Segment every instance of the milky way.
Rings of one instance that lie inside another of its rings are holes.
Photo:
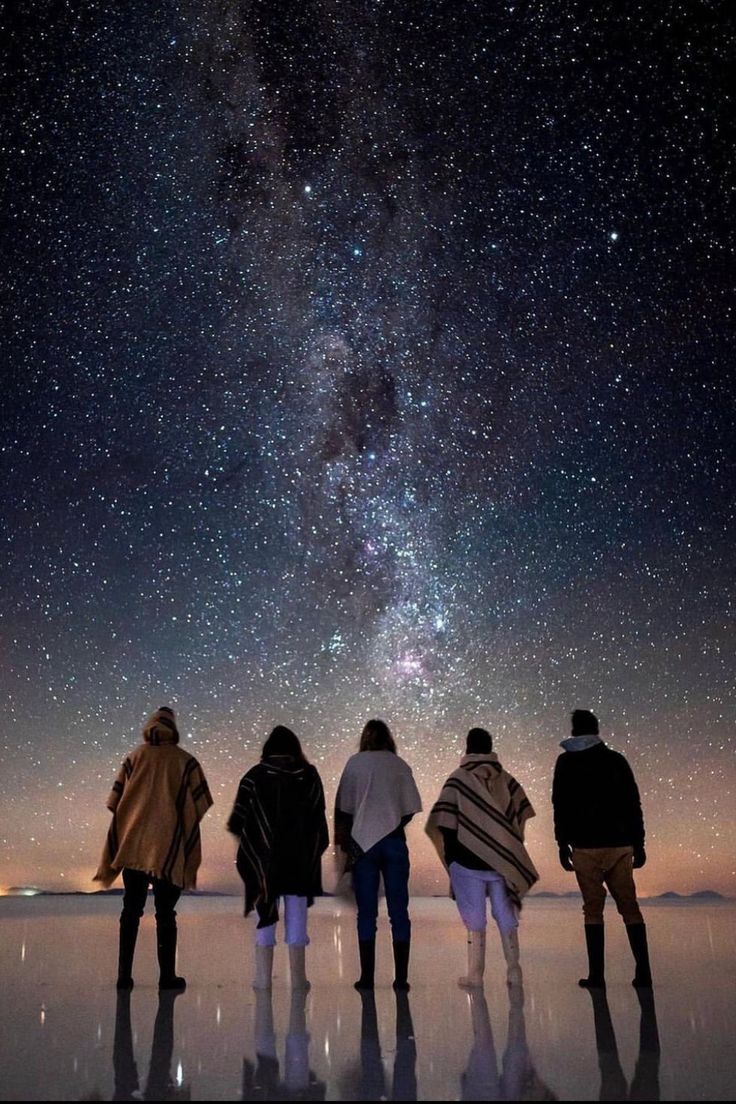
[[[99,3],[14,11],[3,84],[10,122],[1,141],[9,232],[3,246],[6,415],[3,432],[2,742],[4,806],[0,882],[88,885],[105,829],[107,785],[150,708],[173,703],[217,799],[205,836],[205,884],[231,884],[231,853],[222,825],[237,782],[274,722],[291,723],[322,770],[329,794],[367,716],[385,716],[414,769],[428,808],[471,723],[490,727],[504,762],[521,778],[539,812],[529,843],[548,887],[570,888],[554,864],[549,805],[550,771],[574,706],[596,709],[606,738],[629,756],[642,788],[651,859],[642,877],[650,889],[734,888],[734,817],[732,256],[726,177],[735,115],[726,77],[734,30],[722,3],[548,5],[427,2],[132,3],[117,11]],[[417,889],[442,882],[416,830]]]

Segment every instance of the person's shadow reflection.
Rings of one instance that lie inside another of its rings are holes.
[[[523,1007],[524,997],[522,988],[515,986],[509,990],[509,1014],[507,1040],[501,1069],[499,1070],[488,1007],[483,990],[477,989],[468,991],[473,1037],[473,1043],[461,1081],[461,1099],[465,1101],[496,1101],[557,1100],[556,1096],[536,1073],[528,1047]]]
[[[256,1063],[243,1059],[242,1101],[261,1100],[287,1101],[308,1100],[325,1100],[326,1084],[318,1080],[309,1065],[309,1037],[306,1025],[306,990],[293,990],[291,997],[289,1024],[285,1042],[285,1066],[283,1079],[281,1078],[273,1016],[272,994],[270,990],[255,992],[256,1003],[254,1035]]]
[[[159,994],[158,1008],[154,1027],[148,1076],[142,1099],[149,1101],[191,1100],[191,1089],[187,1086],[177,1087],[171,1077],[171,1067],[174,1037],[174,1003],[181,991],[161,990]],[[130,1006],[131,992],[125,991],[117,994],[113,1052],[114,1090],[113,1101],[129,1101],[141,1099],[139,1080],[133,1045]]]
[[[416,1059],[416,1046],[408,993],[401,991],[395,993],[396,1009],[396,1044],[390,1094],[387,1086],[378,1028],[377,1012],[374,993],[370,991],[360,991],[361,1008],[360,1062],[351,1065],[344,1071],[341,1081],[341,1099],[365,1101],[376,1100],[410,1101],[417,1100]]]
[[[649,989],[637,989],[636,992],[640,1005],[639,1052],[633,1079],[629,1088],[620,1063],[616,1039],[605,990],[599,989],[589,989],[593,1007],[595,1034],[601,1080],[599,1101],[658,1101],[660,1097],[659,1075],[660,1047],[653,992]]]

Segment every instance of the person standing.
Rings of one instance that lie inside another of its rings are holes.
[[[176,975],[177,928],[175,906],[183,889],[196,888],[196,874],[201,862],[200,821],[213,803],[206,780],[198,761],[179,746],[179,734],[173,709],[161,706],[149,719],[143,729],[143,743],[125,758],[106,804],[113,815],[100,865],[94,879],[109,888],[121,872],[125,889],[120,924],[117,989],[125,991],[133,988],[132,966],[140,921],[144,911],[149,885],[153,887],[156,914],[157,946],[161,989],[184,989],[185,979]]]
[[[323,787],[318,771],[307,761],[297,735],[280,724],[273,729],[263,747],[261,760],[242,777],[227,828],[239,841],[236,863],[245,888],[245,916],[257,912],[255,990],[271,989],[279,898],[284,902],[285,941],[288,946],[292,989],[309,989],[305,968],[305,949],[309,942],[307,930],[307,909],[322,892],[321,857],[329,843]]]
[[[342,852],[352,873],[358,913],[357,919],[361,976],[355,984],[355,989],[370,991],[374,986],[375,961],[379,884],[383,877],[392,934],[395,974],[393,986],[396,991],[408,991],[408,969],[410,949],[411,925],[408,911],[410,863],[404,828],[416,812],[422,811],[421,801],[410,766],[397,755],[395,742],[387,724],[383,720],[373,719],[367,722],[361,735],[359,751],[348,760],[339,783],[335,806],[335,843]]]
[[[448,778],[429,816],[426,829],[450,875],[453,894],[468,935],[468,973],[458,980],[463,987],[482,987],[485,966],[486,930],[486,898],[490,896],[491,912],[498,927],[506,961],[508,984],[520,985],[522,978],[519,956],[518,928],[521,900],[539,877],[524,845],[525,823],[536,814],[522,787],[502,766],[492,748],[492,736],[483,728],[473,728],[468,733],[465,753],[458,768]]]
[[[589,974],[578,982],[584,988],[604,987],[604,905],[608,888],[624,921],[636,965],[633,985],[638,988],[652,985],[646,928],[637,900],[633,870],[643,867],[646,861],[644,825],[639,792],[631,768],[622,754],[608,747],[600,738],[598,718],[589,710],[577,709],[572,713],[572,736],[560,743],[564,750],[555,764],[552,795],[555,834],[562,869],[575,872],[582,896]]]

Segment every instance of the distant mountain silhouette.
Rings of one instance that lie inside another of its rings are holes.
[[[689,894],[682,894],[675,891],[666,891],[658,895],[640,898],[640,900],[646,903],[669,902],[684,903],[713,902],[722,901],[726,902],[732,899],[714,890],[702,890]]]
[[[91,891],[82,891],[78,890],[58,891],[45,890],[29,886],[12,886],[5,891],[5,896],[70,896],[77,897],[81,896],[88,897],[94,896],[121,897],[125,890],[121,887]],[[216,891],[198,890],[184,890],[181,896],[206,897],[228,897],[239,896],[241,894]]]
[[[643,902],[670,901],[690,902],[705,901],[727,901],[732,899],[714,890],[707,889],[688,894],[682,894],[675,891],[666,891],[658,895],[640,898]],[[562,893],[551,891],[541,891],[529,894],[531,899],[553,899],[562,900],[579,898],[581,894],[577,891],[569,891]]]
[[[564,893],[560,893],[552,891],[539,891],[535,893],[530,893],[529,898],[554,899],[562,900],[567,899],[579,899],[581,896],[579,890],[572,890]]]

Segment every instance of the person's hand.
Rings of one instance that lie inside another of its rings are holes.
[[[564,845],[559,847],[559,858],[561,866],[565,871],[572,872],[574,868],[571,857],[569,845]]]
[[[633,869],[641,869],[646,863],[646,854],[644,845],[634,847],[633,855]]]

